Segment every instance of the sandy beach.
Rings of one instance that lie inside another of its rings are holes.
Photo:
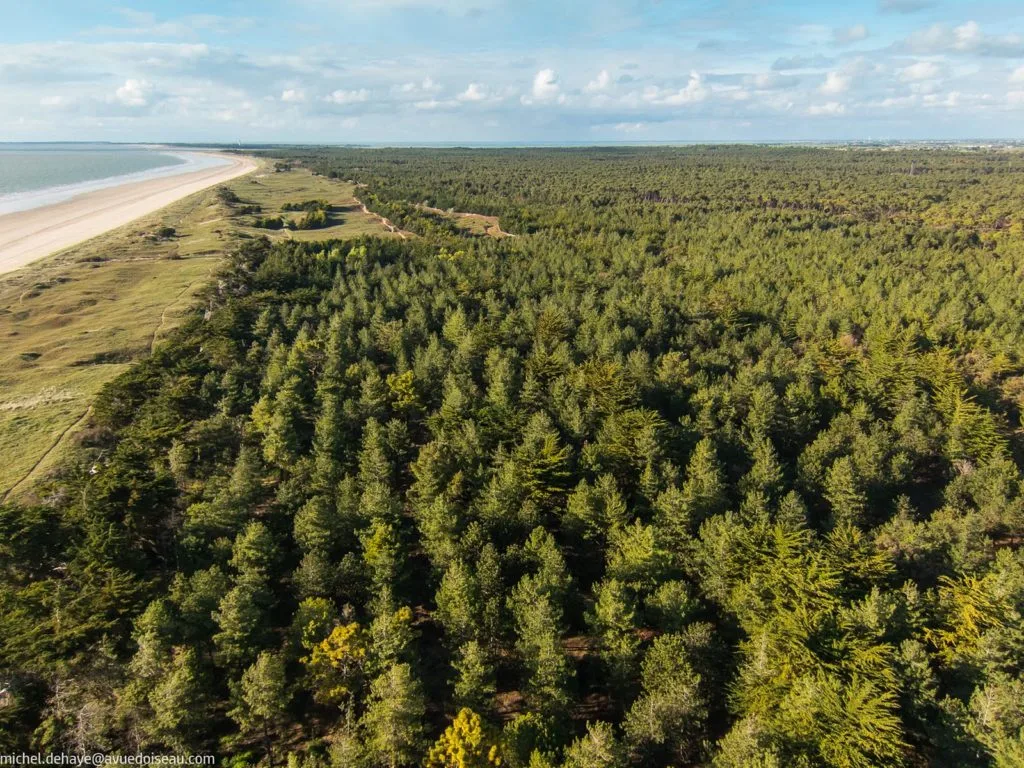
[[[257,167],[256,162],[248,158],[222,154],[229,164],[182,174],[140,181],[86,193],[55,204],[0,216],[0,274],[15,270],[36,260],[87,240],[166,206],[186,196],[250,172]]]

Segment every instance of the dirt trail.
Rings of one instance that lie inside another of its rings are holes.
[[[407,240],[410,234],[398,228],[394,225],[386,218],[374,212],[369,210],[365,204],[357,198],[352,199],[359,205],[362,212],[367,215],[378,220],[389,232],[396,234],[403,240]]]
[[[434,207],[423,205],[417,205],[416,207],[422,210],[432,213],[448,217],[467,218],[481,221],[485,223],[485,231],[487,235],[497,238],[506,237],[514,238],[519,236],[518,235],[505,231],[500,227],[500,222],[498,216],[490,216],[479,213],[447,211]]]
[[[177,294],[172,302],[164,307],[158,322],[152,333],[151,340],[149,346],[151,354],[154,349],[158,334],[166,322],[166,317],[168,310],[177,305],[181,298],[197,284],[209,282],[213,274],[213,270],[217,265],[216,262],[204,276],[189,283]]]
[[[55,451],[69,433],[86,421],[92,411],[91,404],[80,417],[62,431],[51,445],[39,458],[26,473],[25,475],[0,496],[0,503],[5,502],[11,494],[15,492],[19,487],[26,483],[51,453]]]

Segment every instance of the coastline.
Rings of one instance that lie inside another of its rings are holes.
[[[0,276],[127,223],[201,190],[251,172],[259,166],[252,158],[208,152],[192,154],[220,157],[229,162],[190,172],[155,177],[85,192],[53,204],[0,215]]]
[[[142,181],[191,173],[226,165],[228,161],[222,153],[195,151],[186,152],[158,149],[151,154],[174,158],[172,162],[146,169],[110,176],[105,176],[35,189],[31,189],[0,194],[0,216],[27,211],[32,209],[56,204],[88,193]]]

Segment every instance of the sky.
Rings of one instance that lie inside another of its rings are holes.
[[[841,2],[798,0],[220,0],[108,3],[92,0],[0,0],[0,141],[98,140],[164,142],[468,142],[754,141],[1024,138],[1024,3],[1019,0],[849,0]]]

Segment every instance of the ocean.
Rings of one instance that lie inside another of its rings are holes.
[[[56,203],[86,192],[140,180],[184,173],[224,164],[223,159],[207,155],[135,145],[79,143],[0,143],[0,215]]]

